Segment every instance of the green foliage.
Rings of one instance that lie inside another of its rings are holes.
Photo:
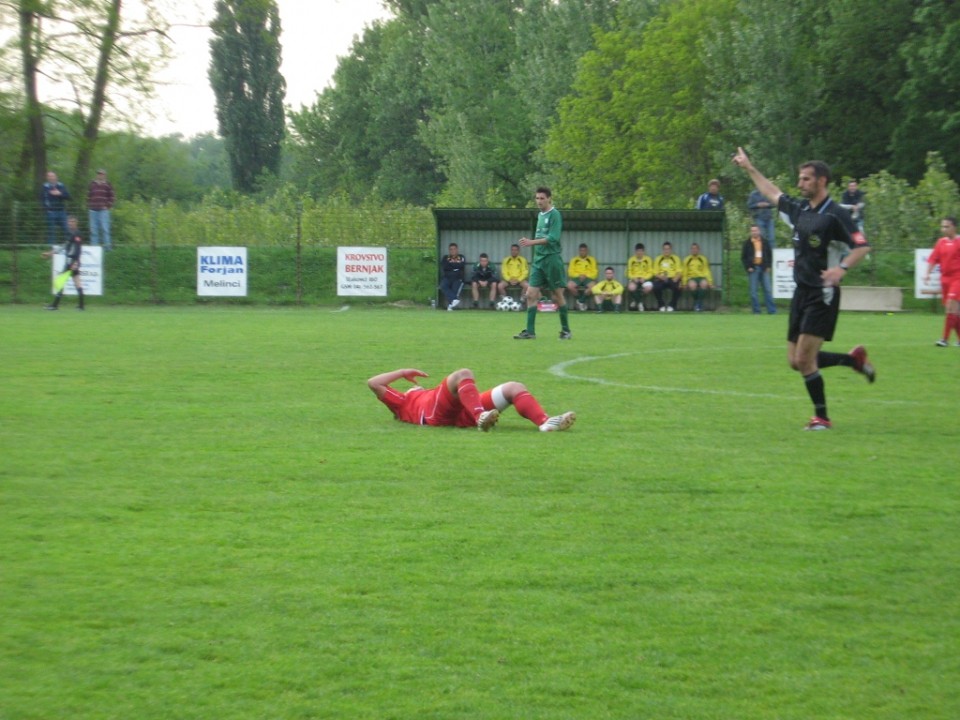
[[[97,308],[83,315],[68,309],[0,308],[0,334],[7,369],[1,401],[2,439],[0,696],[8,718],[287,718],[715,720],[720,719],[950,720],[960,708],[956,683],[955,567],[960,550],[957,428],[946,421],[930,439],[935,418],[952,418],[958,349],[933,348],[941,316],[843,316],[835,345],[867,344],[880,374],[874,386],[843,367],[825,371],[835,430],[804,434],[809,400],[782,355],[784,319],[747,316],[576,316],[572,343],[511,341],[517,317],[382,308],[335,313],[307,309]],[[471,366],[482,388],[510,378],[523,381],[549,412],[577,410],[578,422],[568,434],[541,434],[511,408],[491,433],[398,424],[365,387],[366,377],[399,366],[421,367],[438,383],[446,371]]]
[[[211,54],[209,78],[217,100],[217,115],[219,130],[226,142],[235,187],[242,192],[251,192],[257,189],[260,176],[264,173],[277,174],[280,168],[281,148],[285,130],[283,102],[286,85],[280,72],[281,56],[279,11],[274,0],[217,0],[215,18],[211,24],[214,37],[210,44]]]
[[[951,0],[920,0],[914,14],[914,32],[900,45],[899,52],[906,64],[908,78],[898,90],[897,99],[903,108],[903,117],[892,135],[893,155],[893,170],[911,180],[919,177],[927,152],[936,151],[953,163],[951,175],[956,179],[960,176],[960,167],[955,160],[960,154],[960,101],[956,88],[960,86],[960,59],[956,50],[960,42],[960,6]]]

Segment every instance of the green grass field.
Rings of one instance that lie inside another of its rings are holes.
[[[559,342],[556,315],[540,315],[537,342],[514,342],[520,315],[397,309],[126,308],[97,306],[77,314],[69,297],[58,314],[31,307],[0,307],[2,443],[0,461],[0,712],[1,720],[227,718],[915,719],[960,717],[960,531],[960,457],[956,419],[960,348],[936,349],[942,315],[843,315],[833,350],[866,343],[879,372],[874,386],[844,367],[825,370],[833,432],[801,432],[812,411],[801,381],[785,364],[785,318],[741,314],[572,316],[574,341]],[[410,365],[438,380],[450,369],[472,367],[482,388],[509,379],[523,380],[551,414],[575,409],[579,421],[569,433],[542,434],[509,409],[492,433],[397,424],[364,385],[371,374]]]

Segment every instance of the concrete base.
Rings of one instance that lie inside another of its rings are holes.
[[[894,287],[843,286],[841,294],[841,310],[848,311],[896,312],[902,310],[902,288]]]

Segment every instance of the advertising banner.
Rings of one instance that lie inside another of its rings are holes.
[[[928,299],[934,297],[939,297],[941,293],[941,283],[940,270],[939,266],[934,267],[928,283],[923,282],[932,248],[915,249],[915,298],[922,299]]]
[[[197,295],[202,296],[242,297],[247,296],[247,278],[248,268],[246,247],[197,247]]]
[[[795,284],[793,276],[794,258],[794,250],[790,248],[774,248],[773,255],[772,289],[774,298],[781,299],[792,299],[795,289]]]
[[[85,295],[92,296],[103,296],[103,246],[88,246],[84,245],[82,249],[80,273],[81,283]],[[52,258],[51,270],[53,284],[64,269],[66,261],[62,246],[56,246]],[[71,276],[63,287],[64,295],[75,296],[78,292]]]
[[[337,260],[337,296],[387,296],[387,249],[383,247],[338,247]]]

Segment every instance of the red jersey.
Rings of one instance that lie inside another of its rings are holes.
[[[928,260],[931,265],[939,264],[942,281],[946,285],[948,280],[960,279],[960,237],[943,237],[938,239]]]
[[[418,425],[466,427],[475,427],[477,423],[476,419],[449,390],[445,381],[436,387],[427,389],[416,386],[402,393],[389,386],[380,400],[391,410],[397,420]],[[486,411],[494,408],[492,399],[491,390],[480,393],[481,404]]]
[[[380,399],[393,413],[399,421],[420,425],[470,427],[475,425],[476,421],[473,417],[448,390],[445,382],[433,388],[427,389],[418,386],[402,393],[390,387]]]

